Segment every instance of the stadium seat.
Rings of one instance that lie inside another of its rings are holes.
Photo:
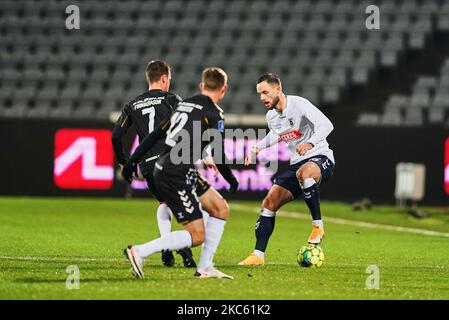
[[[427,90],[435,88],[437,85],[437,80],[435,77],[421,76],[423,77],[419,77],[414,87],[414,88],[418,89],[419,88],[427,89]]]
[[[379,120],[379,115],[375,113],[361,113],[358,117],[356,124],[360,126],[376,126],[379,124],[380,118]]]
[[[445,118],[446,111],[447,109],[439,107],[434,107],[429,110],[429,114],[428,119],[430,124],[442,124],[445,122],[446,116]]]
[[[95,114],[95,101],[91,100],[81,100],[79,104],[79,106],[74,109],[72,114],[75,119],[85,119],[92,118]]]
[[[310,101],[314,104],[318,106],[321,101],[320,98],[319,87],[316,86],[306,85],[303,89],[299,94]]]
[[[413,107],[409,108],[408,107],[404,121],[404,125],[407,126],[422,126],[424,122],[422,109]]]
[[[410,98],[410,108],[419,108],[428,107],[430,104],[430,98],[429,91],[426,89],[419,88],[421,89],[415,89],[413,93]]]
[[[398,112],[387,112],[389,113],[384,113],[381,117],[380,124],[384,126],[401,126],[403,123],[403,119],[400,113]]]
[[[449,13],[445,14],[441,14],[438,18],[437,27],[439,31],[449,31]]]
[[[16,100],[15,99],[16,104],[11,107],[8,107],[4,108],[2,113],[4,117],[12,118],[21,117],[25,117],[26,115],[27,110],[27,106],[25,105],[26,101]]]
[[[112,101],[119,102],[146,88],[143,70],[150,59],[165,58],[173,67],[173,87],[184,95],[194,94],[201,71],[205,66],[218,65],[230,71],[230,86],[238,86],[245,82],[251,83],[232,93],[244,107],[235,109],[239,112],[256,110],[264,113],[245,97],[251,97],[254,92],[253,83],[262,72],[273,71],[281,75],[286,88],[298,88],[312,100],[327,103],[338,103],[351,86],[365,87],[380,68],[394,69],[409,50],[424,50],[436,31],[449,31],[449,4],[445,1],[381,1],[381,30],[365,30],[365,9],[369,2],[362,0],[341,1],[319,0],[284,1],[166,0],[128,0],[115,3],[93,0],[83,2],[82,28],[74,32],[64,29],[64,17],[61,13],[61,3],[57,1],[4,1],[0,5],[0,18],[5,28],[0,28],[2,47],[0,54],[0,101],[4,102],[0,114],[11,116],[17,108],[17,116],[38,117],[41,113],[40,104],[49,101],[50,114],[56,117],[78,117],[91,113],[96,117],[106,116],[109,111],[99,100],[105,95]],[[435,84],[417,83],[408,97],[413,105],[425,108],[445,107],[447,96],[440,88],[447,87],[449,79],[442,74]],[[37,104],[27,109],[31,97],[37,97]],[[418,87],[430,88],[428,94],[418,93]],[[17,94],[7,92],[16,91],[15,84],[20,84]],[[89,101],[86,106],[80,106],[80,101]],[[165,14],[153,16],[159,11]],[[379,115],[378,123],[384,120]]]
[[[340,97],[340,86],[336,84],[333,85],[328,85],[324,87],[323,88],[323,97],[322,99],[324,103],[329,104],[337,103]]]
[[[192,14],[204,12],[206,9],[206,7],[203,0],[191,0],[193,1],[188,1],[186,5],[183,7],[183,11],[191,15]]]
[[[444,89],[440,91],[437,91],[432,102],[432,106],[434,107],[438,107],[449,108],[449,92],[447,92],[447,88]]]

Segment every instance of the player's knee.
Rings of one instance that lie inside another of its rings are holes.
[[[277,211],[279,206],[277,202],[278,202],[275,198],[269,195],[270,196],[265,197],[262,203],[262,207],[274,212]]]
[[[222,204],[220,207],[217,211],[217,213],[216,217],[223,220],[227,220],[227,219],[229,215],[229,211],[230,211],[228,203],[225,201],[224,200]]]
[[[190,232],[192,239],[192,246],[196,246],[200,245],[204,243],[205,235],[204,229],[202,230],[196,230],[190,231]]]
[[[300,169],[296,172],[296,176],[298,180],[302,182],[303,181],[309,178],[313,178],[313,170],[312,170],[309,168],[303,168],[305,169]]]
[[[210,209],[209,207],[207,212],[208,212],[210,216],[224,220],[228,220],[227,219],[229,215],[229,211],[230,211],[228,203],[224,200],[223,200],[218,203],[217,203],[212,207]]]

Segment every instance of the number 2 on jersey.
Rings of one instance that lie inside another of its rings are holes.
[[[176,134],[180,132],[185,125],[188,119],[188,115],[185,113],[181,113],[177,112],[175,113],[174,113],[171,119],[171,125],[168,131],[167,132],[166,144],[172,147],[177,143],[172,139],[176,136]]]

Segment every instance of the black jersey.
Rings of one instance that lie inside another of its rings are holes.
[[[187,170],[198,160],[202,158],[205,146],[212,142],[212,155],[220,172],[227,181],[231,183],[236,181],[230,169],[229,164],[224,153],[224,134],[225,128],[223,110],[217,105],[207,96],[200,94],[181,102],[168,119],[162,123],[160,128],[145,138],[130,158],[130,162],[138,162],[149,148],[157,141],[163,140],[165,145],[158,163],[162,165],[183,167]]]
[[[127,158],[123,150],[122,143],[122,138],[133,124],[139,137],[139,142],[161,125],[162,121],[168,118],[181,100],[180,96],[171,93],[156,89],[150,90],[138,96],[123,107],[121,114],[114,126],[112,134],[112,140],[115,154],[120,164],[126,164]],[[146,151],[141,163],[143,167],[152,160],[156,159],[164,148],[164,140],[156,142],[151,148]]]
[[[204,95],[197,95],[180,103],[177,108],[173,113],[170,120],[170,126],[166,132],[165,145],[165,152],[174,148],[170,160],[175,164],[190,165],[203,158],[204,154],[204,148],[215,139],[220,139],[217,143],[220,150],[212,150],[217,152],[221,156],[214,160],[219,164],[223,164],[225,160],[222,153],[222,149],[224,138],[224,119],[223,110],[208,97]]]

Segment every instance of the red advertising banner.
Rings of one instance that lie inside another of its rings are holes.
[[[449,138],[447,138],[444,150],[444,190],[446,190],[446,194],[449,194]]]
[[[107,190],[112,187],[114,178],[113,161],[113,151],[111,143],[111,134],[110,130],[61,129],[55,133],[54,154],[54,184],[61,189],[68,189],[83,190],[88,189]]]

